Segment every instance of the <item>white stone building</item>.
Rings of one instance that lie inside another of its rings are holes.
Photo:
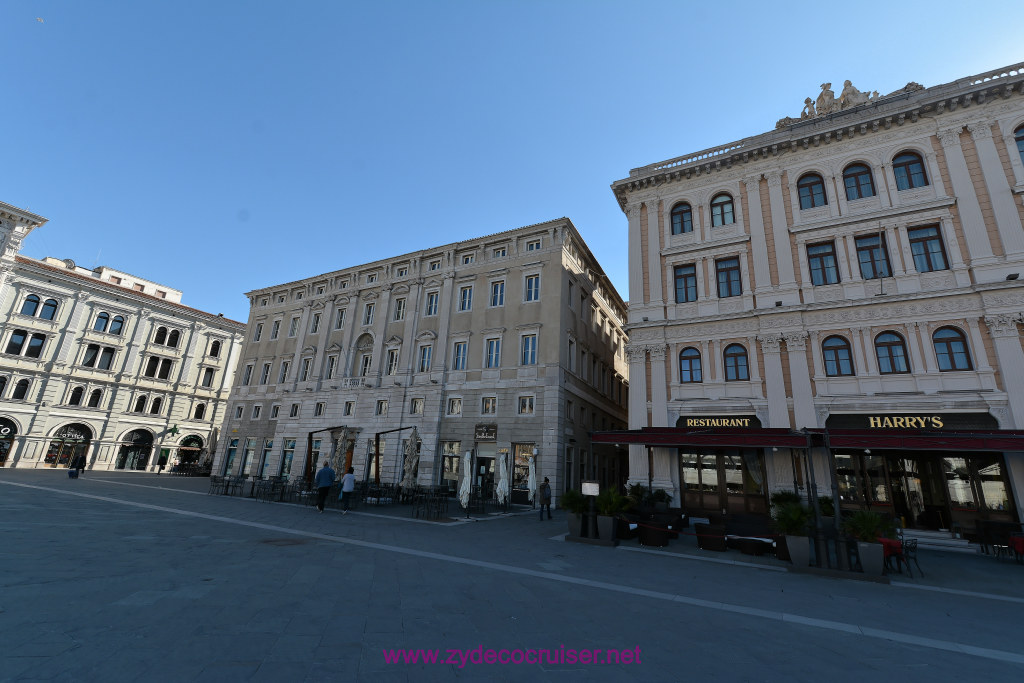
[[[0,321],[0,467],[66,467],[75,456],[85,453],[89,469],[156,470],[160,464],[198,463],[211,458],[232,381],[244,324],[181,305],[182,292],[106,266],[90,270],[56,258],[37,260],[17,255],[23,239],[47,219],[0,202]]]
[[[611,186],[629,222],[630,434],[600,434],[599,441],[630,444],[630,479],[667,489],[688,509],[714,512],[765,513],[770,491],[805,487],[812,476],[822,494],[831,493],[832,463],[843,507],[881,509],[920,529],[970,529],[983,520],[1019,521],[1024,485],[1024,360],[1021,332],[1024,289],[1024,67],[1020,64],[929,88],[914,83],[886,96],[858,92],[848,81],[838,98],[827,83],[815,102],[808,98],[801,118],[784,118],[770,132],[635,169]],[[806,469],[808,452],[816,467]]]
[[[610,448],[606,457],[594,459],[589,432],[626,426],[625,306],[570,220],[557,220],[397,256],[247,293],[252,305],[238,374],[224,426],[226,448],[218,453],[214,473],[301,477],[310,475],[316,460],[332,455],[338,463],[349,449],[357,478],[398,484],[410,429],[416,427],[420,448],[417,482],[456,488],[464,475],[462,457],[469,450],[485,495],[495,483],[501,454],[513,478],[513,496],[524,501],[528,461],[536,449],[538,478],[549,477],[556,492],[586,476],[625,477],[625,457],[620,466]],[[380,473],[375,472],[376,435],[380,433]]]

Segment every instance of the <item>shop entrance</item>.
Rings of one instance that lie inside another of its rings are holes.
[[[497,443],[483,443],[477,442],[475,464],[475,471],[474,486],[479,487],[481,498],[489,501],[494,496],[495,474],[495,464],[497,452]]]
[[[153,436],[149,431],[140,429],[129,432],[125,437],[119,450],[115,465],[115,469],[145,470],[150,456],[153,444]]]
[[[13,422],[5,418],[0,418],[0,467],[5,466],[13,445],[14,439],[17,434],[17,425]]]
[[[683,507],[689,510],[717,513],[767,514],[768,506],[764,483],[765,479],[764,459],[760,449],[719,449],[697,453],[688,453],[680,449],[680,480],[684,498]]]
[[[70,424],[61,428],[55,433],[44,458],[44,463],[52,467],[62,466],[67,468],[79,456],[87,453],[92,437],[92,431],[84,424]]]

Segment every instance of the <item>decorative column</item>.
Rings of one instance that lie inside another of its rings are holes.
[[[628,284],[631,301],[638,303],[636,316],[630,315],[630,319],[635,322],[639,322],[640,314],[645,304],[643,282],[643,264],[641,218],[639,201],[626,206],[624,210],[628,218]]]
[[[627,344],[625,349],[629,364],[630,376],[628,423],[631,430],[641,429],[648,426],[647,407],[646,356],[646,347]],[[649,479],[647,448],[642,444],[629,444],[629,484],[640,483],[647,487]]]
[[[83,327],[80,321],[88,308],[88,302],[91,297],[90,293],[80,290],[75,295],[75,301],[67,323],[64,327],[59,344],[59,350],[54,360],[56,365],[60,366],[77,360],[77,350],[81,345],[74,345],[74,335],[83,329],[92,329],[87,325]]]
[[[1016,205],[994,142],[991,128],[986,122],[968,125],[977,150],[979,162],[991,202],[996,224],[1007,258],[1017,257],[1024,253],[1024,231]]]
[[[769,187],[770,209],[772,219],[774,243],[778,272],[779,286],[780,290],[793,290],[790,303],[800,303],[796,291],[796,282],[783,194],[781,186],[781,172],[771,172],[765,174]]]
[[[748,203],[748,216],[752,255],[754,263],[754,293],[759,295],[771,289],[770,271],[768,265],[768,257],[759,188],[761,175],[744,179]],[[763,306],[771,306],[774,304],[765,300]]]
[[[663,343],[647,347],[651,365],[651,396],[652,400],[651,413],[651,426],[671,426],[669,422],[667,405],[668,399],[668,385],[666,373],[666,347]]]
[[[782,338],[779,334],[767,334],[758,337],[764,356],[764,371],[767,393],[769,417],[769,428],[791,428],[780,349]]]
[[[659,308],[658,318],[662,318],[664,308],[663,277],[661,262],[661,245],[662,231],[658,215],[660,201],[656,198],[646,198],[645,203],[648,217],[647,240],[648,244],[647,254],[649,278],[650,295],[648,303],[652,306]]]
[[[794,406],[795,429],[818,427],[814,407],[813,395],[806,355],[807,334],[802,332],[785,334],[789,363],[792,395]]]
[[[960,143],[960,128],[941,130],[938,135],[945,155],[952,185],[952,190],[956,197],[958,211],[973,265],[980,265],[995,260],[979,203]]]
[[[1021,335],[1019,330],[1017,317],[1005,314],[984,317],[993,341],[998,369],[1002,376],[1002,383],[1011,402],[1009,406],[1013,421],[1012,429],[1024,429],[1024,394],[1013,389],[1024,387],[1024,352],[1021,345]]]

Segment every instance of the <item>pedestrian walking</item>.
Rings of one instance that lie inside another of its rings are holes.
[[[348,471],[343,475],[342,480],[341,492],[338,497],[342,501],[343,509],[342,514],[347,514],[349,511],[350,500],[354,492],[355,484],[354,467],[349,467]]]
[[[317,501],[317,509],[321,514],[324,510],[326,499],[330,489],[335,480],[335,472],[330,466],[329,461],[324,461],[322,469],[318,471],[315,477],[315,483],[317,487],[318,496]]]
[[[77,471],[79,475],[83,472],[86,467],[86,458],[84,454],[79,454],[75,459],[73,466]]]
[[[551,511],[550,507],[551,503],[552,495],[551,489],[548,477],[545,477],[543,482],[539,488],[538,492],[540,511],[540,519],[542,522],[544,518],[545,508],[547,509],[547,518],[552,519]]]

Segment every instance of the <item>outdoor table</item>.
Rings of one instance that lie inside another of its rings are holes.
[[[902,543],[897,539],[879,538],[878,541],[883,545],[884,558],[888,559],[893,556],[897,556],[902,555]]]

